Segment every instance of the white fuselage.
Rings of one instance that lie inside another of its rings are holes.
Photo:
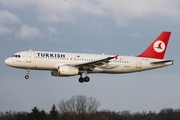
[[[48,70],[50,71],[57,70],[59,65],[74,65],[82,63],[86,63],[97,60],[106,58],[114,55],[108,55],[88,54],[74,53],[54,52],[34,51],[25,51],[16,53],[11,57],[6,59],[5,62],[8,65],[12,67],[20,68],[24,69],[43,70]],[[116,60],[116,58],[110,60],[110,62],[96,67],[92,70],[86,72],[91,73],[108,73],[113,74],[126,73],[142,71],[172,65],[173,63],[172,61],[164,63],[154,64],[150,64],[153,62],[161,61],[161,59],[156,59],[139,57],[127,56],[118,56]]]

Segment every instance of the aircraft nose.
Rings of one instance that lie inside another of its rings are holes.
[[[7,66],[8,64],[9,66],[10,62],[9,58],[8,58],[4,61]]]

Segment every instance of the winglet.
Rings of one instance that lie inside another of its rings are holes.
[[[116,58],[117,60],[119,55],[114,56],[115,60]]]

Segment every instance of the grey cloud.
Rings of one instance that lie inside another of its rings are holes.
[[[50,27],[46,27],[48,28],[46,29],[48,33],[48,34],[53,35],[51,34],[56,34],[58,32],[56,28],[54,27],[48,26]]]
[[[23,39],[27,39],[40,38],[43,36],[40,32],[38,28],[36,27],[31,27],[28,25],[22,25],[19,31],[16,32],[16,36],[19,38]]]
[[[37,20],[45,22],[72,22],[76,20],[75,16],[71,15],[64,13],[66,14],[59,14],[51,12],[46,12],[46,13],[37,17]]]
[[[28,5],[31,5],[35,3],[35,0],[12,0],[14,1],[10,0],[0,0],[1,3],[5,6],[13,8],[17,8],[24,7]]]
[[[83,15],[88,14],[104,16],[111,16],[114,18],[118,25],[122,25],[127,24],[130,19],[137,18],[144,18],[163,17],[168,17],[166,16],[174,17],[179,19],[180,17],[179,1],[177,0],[157,0],[159,1],[152,0],[147,1],[141,0],[134,1],[120,0],[122,1],[116,0],[110,0],[112,1],[106,0],[91,1],[89,0],[55,0],[47,1],[41,0],[37,1],[33,0],[26,0],[26,2],[22,0],[19,0],[14,2],[10,0],[6,0],[6,1],[1,0],[1,2],[6,6],[10,6],[11,8],[12,2],[17,6],[23,7],[28,5],[32,5],[37,6],[37,11],[39,15],[37,18],[41,21],[56,22],[71,22],[75,21],[78,17],[78,15]]]
[[[1,10],[0,13],[0,22],[1,24],[8,23],[20,23],[21,21],[17,16],[9,12],[10,11]]]
[[[149,1],[140,0],[127,2],[127,0],[123,0],[119,1],[120,0],[114,0],[113,2],[108,0],[100,0],[102,4],[102,8],[108,11],[109,13],[109,15],[111,15],[115,18],[116,22],[120,25],[127,24],[128,21],[133,18],[148,18],[153,19],[153,17],[166,17],[168,16],[173,17],[180,18],[180,10],[178,6],[177,7],[177,3],[180,3],[176,0],[161,0],[157,1],[153,0]]]
[[[14,24],[20,24],[21,23],[21,19],[16,15],[6,10],[0,10],[0,35],[8,35],[12,33],[12,31],[13,33],[12,28],[9,27],[9,25]]]
[[[79,0],[75,1],[71,0],[67,1],[61,0],[62,1],[57,0],[53,0],[53,2],[51,1],[45,1],[38,3],[37,2],[41,16],[37,18],[40,20],[41,20],[53,22],[57,22],[61,21],[72,22],[76,20],[77,16],[77,14],[90,14],[101,15],[105,14],[104,11],[99,8],[99,6],[94,4],[88,0],[82,1]]]
[[[0,25],[0,35],[5,35],[13,33],[12,32],[12,30],[10,28]]]

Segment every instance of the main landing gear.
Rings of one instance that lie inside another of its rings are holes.
[[[30,70],[28,68],[26,71],[25,79],[28,79],[29,78],[29,74]]]
[[[87,71],[83,72],[85,73],[85,77],[83,79],[82,75],[82,71],[80,74],[79,82],[81,83],[85,82],[89,82],[90,80],[90,79],[87,75]]]

